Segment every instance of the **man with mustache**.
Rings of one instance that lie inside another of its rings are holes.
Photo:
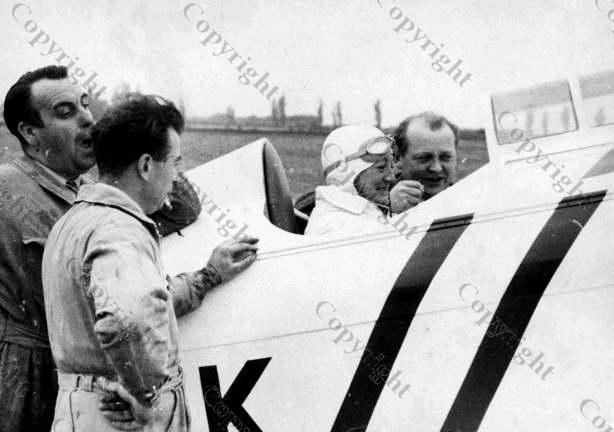
[[[404,119],[394,132],[396,150],[395,159],[400,172],[401,180],[391,191],[390,195],[391,205],[394,212],[400,212],[418,204],[421,200],[425,200],[444,190],[456,181],[457,149],[459,139],[457,127],[443,116],[430,112],[424,112]],[[415,182],[419,182],[423,186],[424,190],[421,197],[415,189]]]
[[[4,116],[7,127],[18,139],[23,150],[23,156],[0,166],[0,301],[0,421],[4,430],[25,431],[51,430],[58,387],[55,367],[50,348],[46,323],[41,274],[43,248],[52,226],[74,203],[79,186],[93,182],[83,176],[96,164],[90,130],[95,123],[90,112],[87,92],[68,75],[65,67],[48,66],[24,74],[9,90],[5,98]],[[167,233],[193,222],[201,211],[198,197],[186,181],[175,183],[173,211],[158,212],[154,217],[161,231]]]

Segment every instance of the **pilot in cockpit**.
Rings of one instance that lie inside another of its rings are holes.
[[[398,209],[391,207],[389,191],[395,180],[395,170],[393,164],[392,139],[373,126],[361,125],[339,127],[327,136],[322,148],[321,159],[326,185],[316,188],[315,195],[316,202],[305,231],[306,235],[331,234],[360,234],[370,231],[382,230],[382,225],[387,224],[389,216]],[[415,181],[416,186],[421,196],[421,186]],[[407,209],[406,202],[400,211]]]

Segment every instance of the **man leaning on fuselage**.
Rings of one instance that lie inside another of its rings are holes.
[[[160,238],[153,221],[147,216],[162,208],[178,174],[181,155],[180,137],[184,124],[183,117],[173,104],[157,97],[136,94],[107,112],[94,128],[93,142],[100,178],[98,183],[85,185],[80,190],[74,206],[57,222],[50,234],[44,254],[42,272],[47,323],[60,386],[55,414],[55,422],[67,422],[73,431],[151,430],[188,431],[190,422],[186,404],[178,341],[177,317],[196,309],[209,291],[243,271],[256,260],[257,239],[249,237],[224,242],[214,249],[206,265],[199,270],[170,277],[164,272],[159,245]]]

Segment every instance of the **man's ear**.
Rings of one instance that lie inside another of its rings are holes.
[[[40,146],[37,135],[37,128],[26,122],[20,121],[17,127],[18,132],[28,144],[29,150],[36,152],[40,152]]]
[[[137,163],[137,170],[138,174],[142,179],[146,180],[150,179],[152,175],[153,165],[153,159],[150,154],[144,153],[146,154],[141,155]]]

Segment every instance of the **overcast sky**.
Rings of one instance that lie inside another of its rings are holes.
[[[381,7],[373,0],[199,0],[203,14],[195,7],[190,10],[194,20],[204,19],[242,58],[251,58],[245,68],[252,66],[259,75],[269,71],[268,83],[279,86],[287,98],[287,114],[315,114],[319,98],[323,98],[326,123],[335,102],[342,101],[344,123],[374,123],[373,102],[380,97],[385,125],[394,125],[407,115],[426,109],[442,112],[464,127],[483,126],[488,119],[487,95],[491,92],[591,71],[614,68],[614,25],[592,0],[455,0],[451,1],[417,0],[380,0]],[[209,115],[233,106],[237,115],[268,115],[271,103],[252,86],[239,83],[237,67],[228,61],[229,55],[212,56],[223,47],[223,42],[205,47],[199,42],[211,32],[201,33],[183,16],[188,0],[24,0],[32,14],[24,7],[17,8],[18,23],[11,12],[20,1],[2,0],[0,11],[1,62],[0,89],[3,95],[23,71],[54,63],[59,51],[45,56],[54,41],[60,47],[87,73],[97,71],[99,88],[106,85],[108,97],[122,80],[143,91],[160,94],[176,101],[182,98],[189,115]],[[405,39],[415,37],[415,30],[395,33],[392,28],[400,24],[406,16],[442,50],[453,62],[462,58],[461,70],[473,75],[462,87],[444,72],[434,72],[431,58],[419,45],[405,43]],[[43,29],[50,42],[28,44]],[[23,26],[29,18],[34,20],[38,28],[30,33]]]

